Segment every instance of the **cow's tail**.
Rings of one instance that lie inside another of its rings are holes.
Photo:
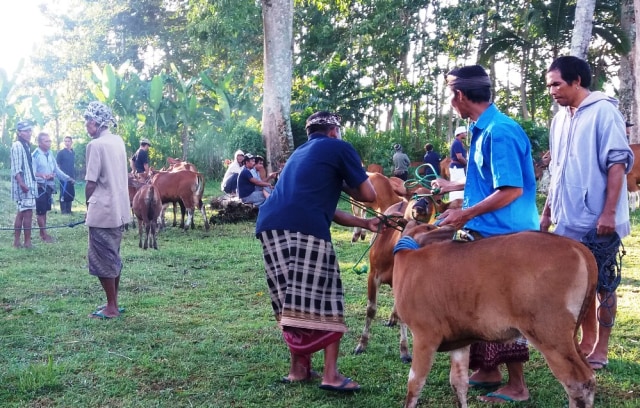
[[[157,218],[159,214],[156,214],[156,210],[157,206],[156,201],[156,195],[154,189],[156,188],[151,184],[148,190],[146,201],[147,207],[147,218],[150,222]]]
[[[203,205],[202,201],[202,197],[204,193],[205,183],[202,173],[195,173],[196,175],[196,182],[194,190],[194,204],[199,210]]]

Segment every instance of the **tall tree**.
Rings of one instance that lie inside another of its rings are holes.
[[[586,60],[591,39],[594,13],[596,5],[596,0],[577,0],[575,16],[575,23],[572,38],[570,54],[572,55]]]
[[[636,37],[636,32],[633,0],[622,0],[620,9],[621,17],[621,27],[630,39],[633,39],[633,45],[630,52],[622,54],[620,58],[620,67],[619,71],[620,85],[619,93],[620,97],[620,108],[626,120],[634,123],[638,123],[638,102],[635,96],[635,90],[639,83],[634,73],[636,69],[635,55],[638,53]],[[638,143],[638,126],[631,127],[630,141],[633,143]]]
[[[264,39],[264,98],[262,122],[263,139],[266,147],[268,167],[272,169],[287,158],[293,149],[293,138],[291,128],[290,113],[293,61],[292,57],[293,41],[293,0],[262,0]]]

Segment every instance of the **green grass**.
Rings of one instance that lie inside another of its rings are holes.
[[[172,227],[159,235],[159,251],[138,249],[137,231],[126,232],[122,247],[124,263],[120,300],[127,310],[119,320],[97,321],[86,316],[105,300],[97,279],[88,275],[86,267],[87,232],[83,224],[72,228],[64,226],[83,219],[83,205],[77,204],[72,216],[51,212],[49,218],[50,232],[58,241],[53,244],[41,244],[35,230],[33,251],[11,249],[14,206],[10,201],[8,175],[0,174],[0,307],[0,407],[399,407],[403,404],[409,367],[399,362],[398,329],[383,326],[393,304],[388,286],[381,289],[379,313],[372,328],[372,340],[366,353],[357,357],[352,354],[364,321],[366,302],[366,276],[353,273],[350,268],[368,247],[364,242],[350,244],[350,230],[336,226],[332,232],[342,269],[346,296],[346,319],[351,331],[344,337],[339,365],[342,372],[360,382],[364,391],[352,396],[333,395],[318,389],[317,384],[285,385],[278,381],[288,371],[288,353],[273,318],[265,282],[259,242],[253,236],[254,224],[215,225],[209,233],[203,231],[200,215],[196,216],[197,229],[186,233]],[[595,402],[598,407],[639,407],[640,315],[638,311],[640,272],[640,218],[635,214],[633,235],[625,239],[624,278],[620,287],[618,320],[611,343],[610,366],[597,374],[598,386]],[[522,407],[563,407],[566,395],[538,353],[532,350],[532,360],[524,366],[532,400],[516,405]],[[448,354],[440,353],[421,396],[420,407],[455,407],[455,399],[448,385]],[[480,391],[470,390],[470,407],[484,406],[474,398]],[[313,357],[314,368],[322,368],[322,352]],[[209,198],[219,192],[209,186]],[[79,185],[78,202],[82,202],[83,192]]]

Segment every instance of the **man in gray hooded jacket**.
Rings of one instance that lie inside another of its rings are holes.
[[[625,133],[625,121],[618,108],[618,101],[598,91],[590,91],[591,71],[586,61],[572,56],[565,56],[555,60],[548,69],[546,76],[546,85],[551,95],[561,108],[552,121],[549,141],[551,157],[550,169],[551,179],[548,196],[540,221],[540,229],[547,231],[553,222],[556,233],[588,244],[592,241],[597,245],[613,240],[616,244],[608,247],[606,254],[595,254],[596,258],[615,259],[619,249],[619,240],[614,236],[616,232],[621,239],[630,233],[630,227],[625,174],[632,168],[634,157],[628,145]],[[598,370],[607,366],[608,343],[616,312],[616,301],[615,288],[604,286],[599,276],[598,309],[594,307],[583,323],[580,347],[593,369]],[[619,266],[605,262],[606,269],[615,275]],[[594,229],[596,234],[588,235]]]

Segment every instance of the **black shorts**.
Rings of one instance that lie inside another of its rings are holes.
[[[44,215],[51,210],[52,199],[53,189],[52,187],[44,187],[38,186],[38,196],[36,199],[36,215]]]

